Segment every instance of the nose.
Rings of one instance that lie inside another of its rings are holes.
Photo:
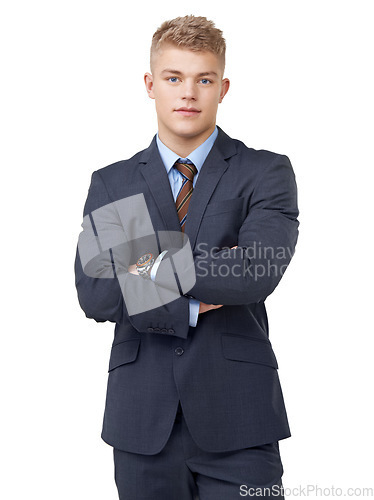
[[[182,99],[187,100],[196,100],[197,95],[196,94],[196,87],[193,81],[187,79],[184,83],[183,88],[182,95]]]

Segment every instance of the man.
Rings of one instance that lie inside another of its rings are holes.
[[[94,172],[84,211],[84,221],[75,266],[79,301],[88,318],[116,323],[110,365],[102,438],[114,448],[115,477],[120,499],[225,500],[258,494],[263,498],[282,497],[281,478],[283,470],[277,441],[291,436],[277,372],[278,367],[268,336],[268,327],[264,301],[278,284],[294,252],[298,232],[296,186],[292,168],[288,157],[263,150],[257,151],[229,137],[216,124],[216,113],[229,88],[229,80],[224,78],[225,42],[220,31],[204,17],[185,16],[163,23],[153,36],[151,52],[151,73],[145,73],[145,84],[149,97],[155,100],[159,131],[148,148],[133,157]]]

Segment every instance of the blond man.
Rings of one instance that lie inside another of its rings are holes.
[[[144,77],[146,91],[157,107],[158,130],[149,147],[132,157],[94,172],[84,211],[85,218],[76,260],[76,284],[80,303],[88,318],[115,323],[115,334],[110,359],[108,385],[102,437],[114,449],[115,477],[120,500],[228,500],[246,496],[283,497],[281,476],[283,472],[278,441],[291,436],[277,371],[277,361],[269,340],[265,300],[277,286],[294,252],[298,233],[296,184],[290,161],[286,156],[263,150],[255,150],[228,136],[216,123],[217,108],[229,90],[230,82],[225,76],[225,41],[220,30],[204,17],[185,16],[164,22],[152,37],[150,71]],[[118,240],[118,231],[122,224],[126,242]],[[98,240],[100,249],[93,251],[87,241],[96,246]],[[108,234],[117,244],[108,245]]]

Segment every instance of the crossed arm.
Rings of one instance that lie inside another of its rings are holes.
[[[199,314],[224,305],[239,305],[263,301],[275,289],[291,259],[297,242],[298,228],[297,190],[292,168],[287,156],[277,155],[265,169],[253,189],[249,211],[239,231],[237,245],[229,249],[218,250],[207,255],[195,250],[193,256],[195,269],[199,269],[202,263],[207,270],[222,265],[227,269],[231,279],[217,273],[196,273],[196,282],[188,294],[200,302]],[[171,302],[139,314],[129,316],[118,279],[105,277],[115,265],[111,251],[106,252],[101,261],[103,278],[93,278],[84,274],[78,252],[75,263],[76,283],[79,302],[87,317],[93,318],[97,321],[109,321],[121,323],[126,316],[130,323],[140,332],[146,332],[152,327],[170,330],[172,335],[187,339],[189,328],[189,298],[182,294]],[[84,211],[84,216],[102,206],[112,202],[99,172],[94,172]],[[255,253],[259,245],[273,250],[270,255],[260,255]],[[156,284],[163,271],[162,261],[156,276]],[[136,281],[143,278],[132,276]],[[131,263],[127,262],[126,273]],[[259,268],[267,271],[259,273]],[[131,275],[135,269],[130,269]]]
[[[218,305],[212,304],[207,304],[203,302],[199,301],[199,307],[198,314],[202,314],[209,311],[213,309],[216,309],[222,307],[222,304]],[[136,267],[136,264],[129,265],[128,272],[137,276],[139,276],[139,274]],[[237,246],[233,247],[231,248],[237,248]]]

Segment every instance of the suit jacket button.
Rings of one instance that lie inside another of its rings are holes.
[[[184,353],[184,349],[182,347],[178,347],[175,349],[175,353],[179,356],[183,354]]]
[[[161,333],[166,333],[169,331],[165,328],[162,328],[161,331]]]
[[[168,333],[173,334],[175,333],[174,329],[170,329],[169,328]]]
[[[148,327],[147,330],[148,332],[152,332],[155,330],[151,327]]]

